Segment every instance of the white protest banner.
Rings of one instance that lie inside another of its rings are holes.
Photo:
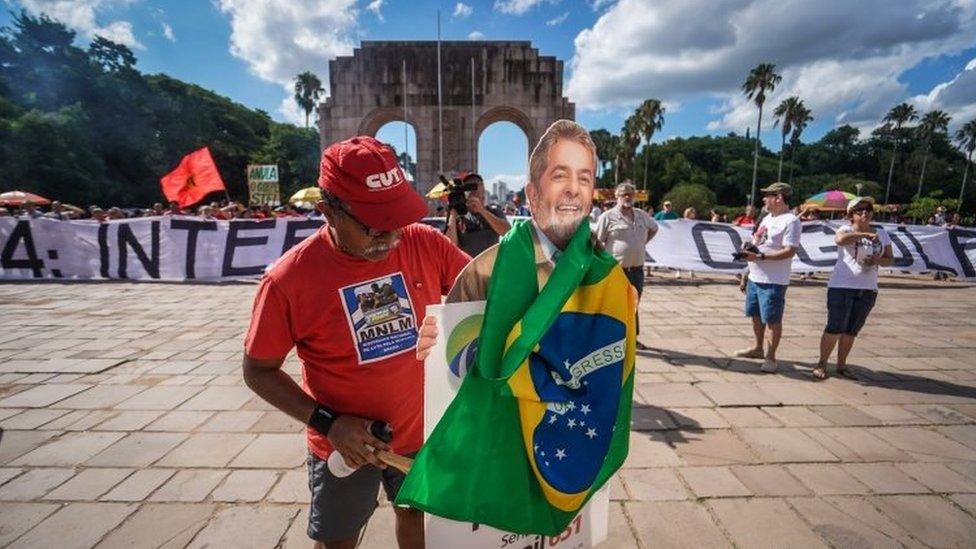
[[[483,525],[459,522],[427,514],[425,518],[426,547],[430,549],[454,548],[487,549],[588,549],[607,538],[609,525],[609,484],[595,494],[559,536],[513,534]],[[437,319],[439,337],[425,362],[425,414],[424,419],[425,439],[429,436],[459,389],[463,377],[473,363],[476,346],[474,340],[480,331],[485,301],[428,306],[426,312]],[[461,347],[456,357],[448,357],[448,348]],[[465,340],[467,345],[458,345]]]
[[[177,281],[217,281],[259,277],[268,265],[324,224],[321,219],[283,218],[256,220],[206,221],[196,217],[166,216],[103,222],[0,218],[0,280],[70,280],[117,279]],[[750,238],[750,231],[727,224],[698,221],[678,220],[660,222],[658,234],[647,246],[646,265],[703,272],[739,273],[747,263],[733,260],[731,254]],[[941,272],[976,281],[976,228],[946,228],[925,226],[880,224],[891,235],[895,262],[890,272]],[[831,271],[838,255],[833,237],[840,222],[817,221],[804,223],[801,246],[793,260],[793,273]]]
[[[47,219],[20,220],[0,217],[0,280],[70,280],[115,279],[176,281],[196,280],[213,281],[260,277],[268,266],[290,248],[315,232],[324,223],[321,219],[285,218],[257,220],[208,221],[192,217],[166,216],[99,223],[94,221],[62,221]]]
[[[646,265],[704,272],[739,273],[746,267],[746,262],[733,260],[731,255],[752,238],[750,230],[728,224],[686,220],[658,221],[659,231],[647,246]],[[967,279],[976,279],[976,228],[948,228],[910,225],[874,224],[885,229],[891,237],[895,261],[891,271],[923,272],[942,271]],[[833,237],[843,223],[831,221],[804,222],[800,247],[793,259],[792,269],[794,273],[831,271],[837,258],[837,248]]]

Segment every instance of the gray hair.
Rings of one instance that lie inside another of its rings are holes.
[[[579,124],[571,120],[561,119],[550,125],[534,148],[529,159],[529,182],[537,186],[540,182],[543,174],[548,167],[548,153],[558,140],[563,139],[579,143],[587,148],[590,152],[594,166],[598,164],[596,147],[589,133]]]
[[[617,185],[615,189],[615,194],[629,193],[636,193],[636,187],[632,184],[628,182],[624,182]]]

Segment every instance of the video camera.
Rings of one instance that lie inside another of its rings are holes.
[[[466,192],[477,190],[478,186],[475,182],[464,183],[461,179],[455,178],[448,180],[443,174],[439,174],[439,180],[448,188],[448,209],[455,211],[458,216],[463,216],[468,213]]]
[[[742,245],[741,251],[735,252],[731,255],[734,261],[740,261],[744,260],[746,256],[746,252],[750,252],[755,254],[759,254],[760,250],[751,242],[747,242]]]

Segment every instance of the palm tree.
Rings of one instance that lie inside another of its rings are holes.
[[[935,110],[927,113],[923,116],[920,123],[916,129],[916,134],[924,143],[923,163],[920,172],[917,196],[921,197],[922,186],[932,138],[937,134],[947,132],[949,122],[951,118],[948,114],[941,110]]]
[[[663,128],[665,108],[659,99],[647,99],[638,107],[634,114],[638,135],[643,137],[645,143],[644,152],[644,166],[643,189],[647,190],[647,180],[649,156],[649,144],[654,132]]]
[[[749,99],[753,100],[757,106],[759,112],[757,126],[752,183],[750,197],[750,203],[754,202],[756,186],[762,115],[763,105],[765,101],[767,92],[772,92],[782,79],[780,75],[776,73],[774,64],[762,63],[753,68],[742,86],[743,91]]]
[[[882,120],[890,128],[890,132],[893,141],[892,156],[889,168],[885,197],[885,204],[888,204],[898,143],[901,136],[902,127],[907,123],[916,120],[918,117],[915,108],[907,103],[902,103],[892,108]]]
[[[605,129],[597,129],[589,132],[591,138],[594,143],[599,163],[599,172],[598,176],[605,173],[605,164],[613,160],[614,152],[614,137],[610,132]]]
[[[801,100],[796,96],[792,96],[785,99],[778,105],[774,111],[775,120],[774,127],[781,124],[781,151],[779,157],[779,164],[777,180],[781,182],[782,178],[783,161],[787,135],[792,131],[793,120],[798,105],[802,104]]]
[[[795,165],[794,159],[797,148],[800,143],[800,136],[809,123],[814,120],[811,111],[805,106],[801,100],[797,106],[792,118],[793,131],[790,139],[791,147],[791,159],[789,179],[789,183],[792,184],[793,178],[793,173]]]
[[[963,125],[955,134],[955,138],[959,143],[961,147],[967,154],[967,162],[960,192],[960,201],[959,208],[962,209],[963,203],[964,193],[967,181],[969,168],[972,163],[972,157],[975,150],[976,152],[976,119],[973,119]]]
[[[299,107],[305,112],[305,127],[308,128],[310,114],[314,109],[318,102],[320,95],[325,91],[322,87],[322,83],[316,75],[308,71],[300,74],[296,77],[294,89],[294,98]]]
[[[617,160],[618,168],[615,172],[615,183],[619,183],[619,173],[621,168],[625,168],[631,165],[636,171],[636,163],[633,161],[635,157],[635,150],[640,141],[640,135],[636,118],[632,115],[626,119],[620,134],[617,150]],[[635,173],[633,179],[637,178]]]

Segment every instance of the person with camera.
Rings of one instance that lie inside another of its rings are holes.
[[[601,214],[596,223],[594,231],[596,240],[619,262],[628,279],[637,291],[638,299],[642,293],[644,284],[644,268],[647,243],[655,236],[659,228],[657,222],[646,212],[634,207],[636,189],[634,185],[628,182],[617,184],[615,195],[617,202],[615,206]],[[638,340],[635,346],[641,351],[649,348]],[[640,333],[638,316],[636,334]]]
[[[859,197],[849,201],[847,208],[847,217],[849,224],[839,228],[834,238],[838,249],[838,258],[828,282],[827,301],[827,323],[821,338],[819,362],[812,372],[814,380],[825,380],[828,376],[827,362],[835,347],[838,347],[836,372],[841,376],[856,379],[846,363],[856,337],[863,326],[877,299],[879,266],[891,266],[894,260],[890,237],[884,229],[871,227],[870,222],[873,216],[874,199],[870,197]]]
[[[745,303],[745,315],[751,317],[755,339],[755,346],[736,352],[737,357],[765,359],[761,369],[765,372],[775,372],[778,368],[776,353],[782,334],[782,320],[785,308],[785,298],[790,279],[792,259],[799,247],[802,228],[800,220],[791,211],[789,203],[792,195],[792,188],[788,183],[776,182],[761,190],[764,207],[769,214],[762,219],[750,242],[735,258],[747,260],[749,269]],[[770,336],[767,348],[763,348],[767,330]]]
[[[421,447],[423,435],[423,367],[413,354],[418,337],[418,320],[424,318],[428,305],[438,304],[471,259],[433,227],[418,223],[428,209],[423,199],[410,187],[390,147],[370,137],[357,137],[328,146],[321,158],[319,183],[323,196],[316,206],[324,215],[328,224],[284,254],[264,275],[256,293],[250,325],[244,344],[243,376],[247,385],[264,400],[307,425],[308,466],[311,501],[307,534],[319,547],[352,549],[377,505],[377,494],[381,483],[390,501],[394,500],[405,475],[383,465],[374,451],[382,450],[410,456]],[[422,513],[411,509],[395,508],[397,541],[400,547],[421,548],[424,544]],[[280,368],[294,347],[302,367],[301,386]],[[387,423],[392,429],[392,439],[386,443],[374,427]],[[335,452],[353,473],[337,471]]]
[[[510,229],[510,225],[501,209],[493,204],[486,204],[486,196],[483,178],[479,174],[471,173],[461,178],[460,185],[454,184],[464,191],[451,191],[465,193],[463,202],[460,196],[449,195],[449,206],[446,236],[470,257],[475,257],[490,247],[498,243],[500,237]]]

